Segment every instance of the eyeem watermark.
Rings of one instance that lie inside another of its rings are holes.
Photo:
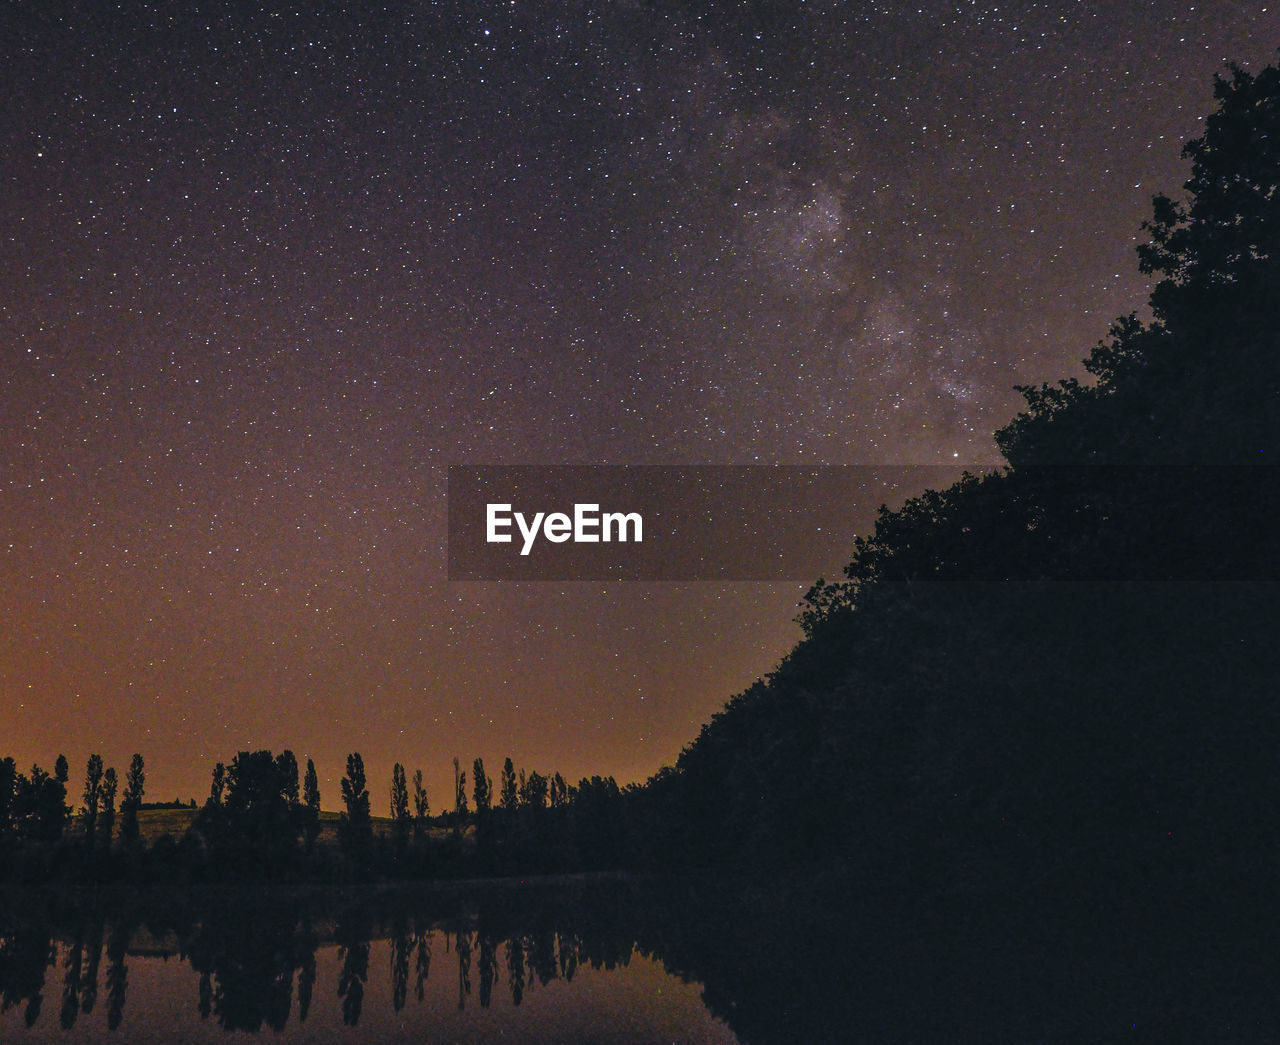
[[[561,512],[537,512],[529,520],[522,512],[513,512],[511,503],[488,503],[486,509],[486,543],[512,543],[513,537],[510,531],[513,521],[523,539],[520,555],[528,556],[539,534],[549,541],[558,544],[570,541],[577,543],[643,542],[643,518],[639,512],[600,512],[599,503],[574,503],[572,516]]]
[[[881,504],[894,509],[927,490],[946,491],[962,474],[959,466],[609,466],[455,465],[448,468],[448,576],[451,581],[812,581],[837,577],[854,552],[857,535],[874,535]],[[927,511],[942,513],[944,539],[935,558],[903,559],[911,577],[980,580],[1259,580],[1280,577],[1280,560],[1238,562],[1227,546],[1205,555],[1198,534],[1212,532],[1223,507],[1248,503],[1259,530],[1269,533],[1280,510],[1280,467],[1080,466],[1020,468],[990,489],[945,496]],[[1082,559],[1050,538],[1032,554],[1013,559],[981,553],[992,546],[991,535],[1030,533],[1026,521],[1041,503],[1055,511],[1070,511],[1090,526],[1099,554]],[[1139,556],[1131,567],[1125,549],[1143,518],[1163,550],[1155,558]],[[1177,503],[1183,510],[1173,518],[1150,519],[1149,505]]]
[[[928,486],[954,481],[960,470],[845,466],[611,465],[607,466],[455,465],[448,469],[448,567],[450,580],[637,581],[812,581],[819,576],[834,576],[848,559],[855,536],[873,526],[876,507]]]

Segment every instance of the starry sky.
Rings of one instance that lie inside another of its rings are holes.
[[[800,634],[791,620],[806,584],[448,582],[445,479],[449,464],[997,464],[992,434],[1020,405],[1012,385],[1069,376],[1115,316],[1143,307],[1149,288],[1132,255],[1154,192],[1176,192],[1188,173],[1178,151],[1211,107],[1212,76],[1230,60],[1255,70],[1275,59],[1280,17],[1261,3],[713,2],[491,0],[284,6],[213,3],[105,5],[17,0],[0,13],[0,755],[47,767],[64,751],[78,783],[93,750],[123,772],[134,750],[148,761],[148,799],[204,798],[212,762],[263,746],[316,759],[326,808],[335,808],[347,751],[363,752],[377,812],[385,813],[392,761],[424,769],[434,811],[451,791],[453,755],[577,777],[598,773],[638,782],[672,760],[722,702],[771,669]]]

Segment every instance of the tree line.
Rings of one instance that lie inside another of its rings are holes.
[[[118,776],[97,753],[88,757],[80,807],[67,804],[70,767],[60,754],[52,776],[34,765],[29,775],[16,772],[12,757],[0,762],[0,868],[16,875],[58,873],[87,877],[113,877],[148,863],[165,877],[176,869],[192,879],[258,880],[511,873],[613,867],[620,856],[609,824],[620,808],[624,793],[613,778],[595,776],[570,785],[560,773],[525,772],[506,757],[496,786],[479,756],[466,768],[454,758],[454,789],[448,803],[433,817],[421,768],[410,777],[403,764],[395,762],[378,820],[362,755],[350,752],[339,785],[341,807],[336,819],[322,817],[319,775],[310,757],[302,768],[293,751],[242,751],[213,767],[209,795],[180,836],[163,833],[148,844],[140,832],[139,812],[144,804],[145,774],[142,755],[134,755],[117,809]],[[329,844],[321,844],[327,821],[331,826]]]
[[[73,819],[74,807],[66,803],[70,769],[66,756],[59,754],[55,760],[52,775],[34,763],[29,773],[19,772],[12,757],[0,758],[0,846],[8,848],[22,842],[58,842]],[[114,767],[105,767],[101,756],[93,753],[88,760],[84,779],[83,804],[76,815],[82,839],[88,847],[111,846],[117,832],[117,811],[119,815],[118,835],[121,845],[135,845],[139,837],[138,812],[144,807],[145,765],[140,753],[132,756],[117,810],[118,774]]]

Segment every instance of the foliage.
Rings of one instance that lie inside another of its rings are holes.
[[[138,813],[145,791],[145,767],[141,754],[135,753],[132,757],[130,767],[126,776],[125,785],[120,807],[120,825],[122,841],[127,845],[136,844],[138,837]]]
[[[363,759],[359,753],[350,753],[347,758],[346,774],[339,783],[345,809],[341,819],[339,833],[347,853],[357,860],[364,860],[368,856],[372,840],[370,802]]]
[[[770,676],[732,699],[689,746],[630,803],[632,859],[652,864],[743,863],[768,866],[834,858],[902,887],[933,867],[933,881],[971,882],[1045,868],[1049,853],[1083,867],[1148,867],[1217,859],[1244,846],[1263,853],[1280,835],[1262,797],[1280,721],[1268,695],[1279,668],[1270,635],[1280,614],[1273,586],[1218,583],[1280,577],[1274,519],[1280,503],[1274,467],[1237,468],[1277,460],[1280,446],[1280,359],[1276,239],[1280,234],[1280,74],[1269,68],[1255,77],[1238,70],[1217,84],[1218,108],[1185,154],[1194,162],[1185,205],[1158,196],[1140,266],[1163,278],[1152,293],[1152,323],[1122,317],[1084,363],[1092,379],[1023,388],[1027,408],[996,435],[1010,466],[881,509],[871,534],[857,539],[844,579],[813,585],[797,618],[805,637]]]
[[[516,776],[513,761],[509,757],[505,759],[501,777],[501,789],[500,804],[502,809],[510,812],[514,811],[518,803]]]
[[[453,760],[454,778],[455,785],[454,790],[454,814],[459,820],[467,815],[468,809],[466,790],[466,772],[460,768],[460,760],[455,756]]]
[[[100,810],[100,829],[104,844],[108,848],[112,844],[116,812],[116,798],[118,783],[116,770],[112,767],[108,767],[104,770],[99,800]]]
[[[104,773],[103,761],[100,754],[94,754],[89,757],[86,769],[85,789],[83,795],[84,805],[82,817],[82,826],[86,843],[91,846],[95,840],[97,823],[101,798],[102,781]]]
[[[304,838],[308,851],[312,849],[320,830],[321,797],[316,769],[313,760],[308,758],[303,787],[303,804],[302,817]]]
[[[408,787],[404,767],[397,761],[393,768],[390,809],[393,835],[396,845],[397,852],[402,854],[407,845],[411,824]]]
[[[482,758],[477,757],[473,762],[473,797],[476,813],[482,816],[488,813],[491,805],[492,785],[491,779],[486,775]]]

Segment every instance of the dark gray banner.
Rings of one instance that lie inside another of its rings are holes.
[[[869,532],[880,504],[896,504],[932,485],[947,485],[960,475],[959,468],[903,466],[449,466],[449,580],[811,581],[838,570],[850,555],[856,534]]]
[[[881,504],[895,508],[929,490],[949,492],[925,499],[883,535],[893,548],[892,562],[881,562],[884,579],[961,580],[1251,581],[1280,579],[1280,549],[1275,521],[1280,511],[1280,469],[1269,466],[1052,466],[1021,469],[959,491],[947,491],[963,472],[958,466],[496,466],[449,467],[449,580],[811,581],[836,577],[852,555],[857,535],[871,536]]]

